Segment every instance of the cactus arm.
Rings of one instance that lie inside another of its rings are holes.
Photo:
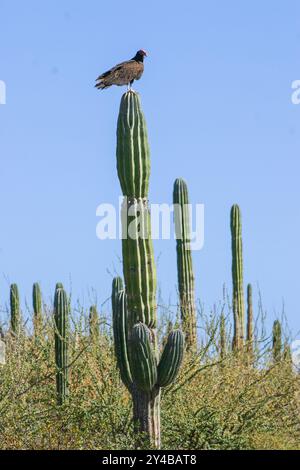
[[[114,277],[112,283],[112,294],[111,298],[112,304],[112,312],[114,312],[115,311],[117,298],[119,293],[124,290],[123,281],[121,277],[117,276],[118,277]]]
[[[171,384],[175,379],[178,374],[182,361],[183,357],[184,345],[184,337],[183,333],[179,330],[174,330],[169,334],[168,339],[162,354],[158,367],[158,380],[157,382],[160,387],[165,387]]]
[[[122,381],[129,390],[130,392],[132,385],[132,378],[129,361],[128,346],[127,339],[128,341],[128,330],[127,332],[128,324],[127,313],[126,300],[126,296],[125,291],[119,291],[115,296],[113,307],[113,328],[114,340],[115,354]]]

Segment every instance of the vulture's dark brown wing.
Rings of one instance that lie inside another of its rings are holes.
[[[117,85],[119,86],[128,84],[134,80],[138,80],[141,76],[143,72],[144,68],[143,63],[133,60],[129,60],[131,61],[122,62],[106,72],[102,74],[97,78],[95,86],[100,89],[106,88],[112,85]]]

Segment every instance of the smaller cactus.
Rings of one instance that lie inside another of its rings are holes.
[[[54,306],[55,336],[55,350],[56,372],[57,405],[63,405],[68,395],[68,344],[69,322],[68,318],[69,314],[69,303],[66,292],[64,290],[61,284],[57,284],[55,293]]]
[[[14,335],[17,336],[19,335],[21,326],[21,315],[20,306],[19,293],[17,284],[12,284],[10,287],[10,302],[11,324],[11,330]]]
[[[34,317],[33,319],[35,336],[37,336],[40,334],[42,326],[42,298],[41,291],[40,287],[38,283],[34,283],[33,286],[33,291],[32,295],[33,299],[33,307]]]
[[[280,361],[282,357],[282,337],[281,324],[279,320],[275,320],[273,324],[273,328],[272,335],[273,335],[272,346],[273,360],[275,363]]]
[[[98,343],[100,337],[100,333],[99,316],[97,311],[97,307],[93,304],[90,308],[89,315],[89,332],[92,342],[97,343]]]
[[[243,279],[243,263],[242,240],[241,212],[238,205],[233,205],[231,209],[230,221],[232,244],[232,271],[233,293],[233,303],[234,327],[233,350],[239,351],[243,348],[244,340],[244,302]]]
[[[186,341],[187,349],[196,350],[197,346],[196,313],[194,286],[194,276],[190,243],[190,226],[189,205],[188,188],[186,183],[183,179],[179,178],[174,181],[173,193],[174,217],[176,240],[177,264],[178,287],[180,298],[180,306],[182,325],[183,330],[186,335]]]

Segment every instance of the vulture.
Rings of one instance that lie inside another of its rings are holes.
[[[99,89],[104,89],[109,87],[113,85],[121,86],[126,85],[130,89],[133,82],[140,79],[143,73],[144,69],[144,63],[143,65],[144,57],[148,55],[145,50],[140,49],[132,59],[121,63],[115,66],[102,74],[96,79],[96,83],[95,87]]]

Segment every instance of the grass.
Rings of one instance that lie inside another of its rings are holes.
[[[6,364],[0,367],[0,449],[134,449],[134,439],[131,417],[131,398],[120,380],[115,362],[109,320],[101,319],[100,336],[96,343],[90,336],[86,319],[88,314],[83,312],[73,322],[70,337],[69,379],[70,391],[67,403],[61,407],[56,406],[53,323],[51,306],[45,316],[42,332],[36,337],[24,328],[18,338],[6,331]],[[299,377],[293,372],[289,358],[282,358],[277,364],[272,361],[271,346],[267,339],[256,338],[255,355],[251,364],[246,352],[238,357],[230,352],[230,328],[227,324],[227,343],[228,351],[224,358],[220,359],[218,314],[213,314],[206,318],[200,313],[201,345],[197,354],[187,354],[180,375],[175,383],[163,391],[161,409],[162,443],[164,449],[300,449]],[[159,331],[162,338],[167,323],[166,319],[162,318]]]

